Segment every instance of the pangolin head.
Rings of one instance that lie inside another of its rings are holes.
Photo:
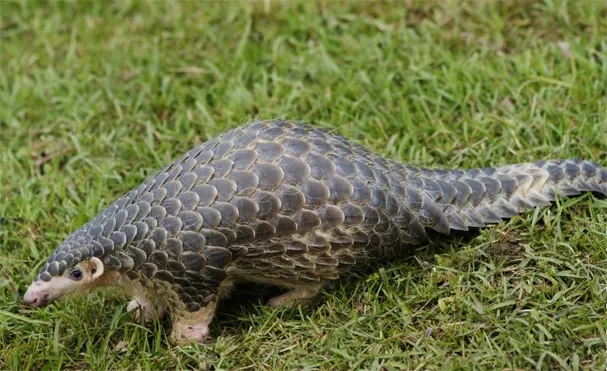
[[[133,191],[117,201],[85,225],[73,233],[58,246],[42,267],[24,296],[24,303],[33,306],[43,306],[58,298],[97,286],[104,273],[117,270],[123,273],[131,270],[134,266],[133,258],[123,251],[127,243],[127,237],[124,231],[119,231],[121,220],[127,218],[129,213],[124,205],[134,196]]]

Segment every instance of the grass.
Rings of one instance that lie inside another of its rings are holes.
[[[488,166],[539,159],[581,157],[607,164],[607,4],[603,1],[434,1],[389,2],[233,2],[220,4],[189,2],[62,2],[2,1],[0,14],[0,369],[284,369],[462,370],[467,369],[606,369],[607,201],[587,195],[544,208],[486,230],[469,243],[445,249],[424,249],[407,261],[392,264],[370,276],[326,293],[318,306],[296,310],[271,310],[254,295],[248,303],[228,301],[213,326],[213,346],[174,348],[166,344],[169,327],[162,322],[147,330],[124,315],[126,300],[113,292],[98,293],[38,310],[23,307],[20,299],[42,262],[67,235],[150,174],[195,145],[229,128],[254,119],[286,117],[333,129],[393,159],[417,165],[451,168]]]

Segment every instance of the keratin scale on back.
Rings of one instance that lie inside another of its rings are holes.
[[[580,160],[543,161],[491,168],[459,170],[434,170],[407,166],[374,154],[339,135],[301,123],[286,121],[258,121],[232,130],[193,149],[119,199],[66,239],[50,256],[24,296],[24,301],[31,306],[42,306],[65,295],[105,286],[120,286],[133,298],[127,307],[147,322],[168,312],[173,319],[172,338],[175,343],[204,342],[218,302],[226,297],[234,284],[244,282],[273,284],[291,291],[268,301],[271,306],[300,304],[313,297],[328,283],[345,277],[365,267],[390,261],[411,253],[411,247],[427,243],[429,235],[448,235],[452,230],[465,231],[496,223],[536,207],[549,205],[558,197],[590,192],[607,195],[607,168],[592,162]]]

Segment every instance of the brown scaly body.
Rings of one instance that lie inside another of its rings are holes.
[[[88,260],[103,263],[102,272],[116,276],[105,280],[131,289],[134,300],[129,307],[143,306],[148,320],[152,297],[158,299],[160,313],[168,305],[173,313],[176,340],[205,339],[208,328],[192,336],[196,323],[209,323],[217,303],[235,282],[252,282],[268,283],[295,289],[290,293],[271,300],[270,304],[277,305],[288,299],[306,299],[316,294],[323,285],[377,261],[393,260],[406,254],[409,247],[425,243],[429,232],[447,235],[453,230],[464,231],[500,221],[537,206],[549,205],[557,195],[568,196],[588,191],[607,195],[607,169],[591,162],[579,160],[544,161],[493,168],[444,171],[415,168],[380,157],[338,135],[300,123],[273,121],[253,123],[230,131],[193,149],[117,201],[64,241],[43,266],[32,287],[48,286],[57,277],[65,277],[71,268]],[[90,270],[95,275],[100,263]],[[28,301],[35,300],[31,290]]]

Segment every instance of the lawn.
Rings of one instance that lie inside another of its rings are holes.
[[[332,129],[390,158],[415,165],[446,168],[491,166],[542,159],[583,157],[607,165],[607,8],[605,1],[434,1],[389,2],[270,1],[232,2],[63,2],[1,1],[0,10],[0,369],[174,369],[327,370],[605,369],[607,349],[607,201],[586,194],[488,228],[470,242],[439,248],[428,246],[412,257],[326,293],[314,307],[273,310],[263,305],[264,295],[251,293],[225,303],[212,327],[212,345],[177,348],[167,344],[170,327],[165,321],[146,329],[125,314],[126,300],[119,293],[107,291],[37,309],[25,308],[20,299],[44,260],[66,236],[149,175],[196,145],[231,127],[256,119],[291,118]]]

